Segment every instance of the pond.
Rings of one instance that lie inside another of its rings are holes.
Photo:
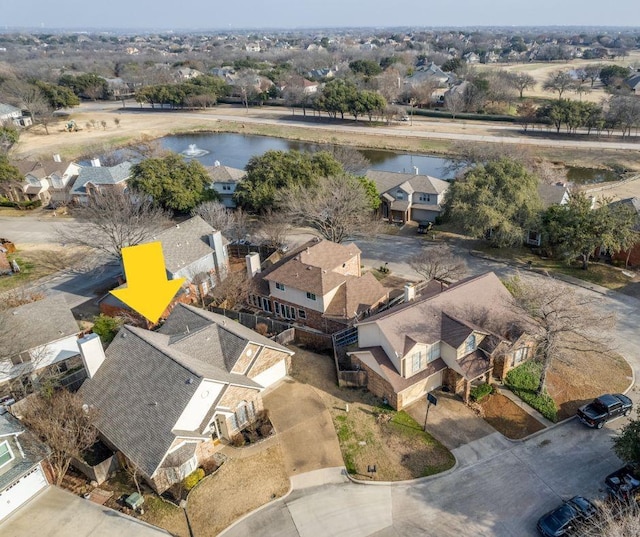
[[[201,150],[207,154],[196,157],[203,165],[212,166],[217,161],[226,166],[243,169],[252,156],[260,155],[269,150],[288,150],[311,151],[322,149],[321,145],[310,143],[263,136],[220,133],[196,133],[182,135],[168,136],[160,139],[160,143],[163,148],[179,153],[191,150]],[[370,168],[375,170],[410,173],[418,173],[444,179],[451,179],[455,173],[447,168],[448,159],[432,156],[361,148],[360,152],[370,161]],[[618,175],[614,171],[577,167],[567,167],[567,180],[577,184],[589,184],[619,180]]]

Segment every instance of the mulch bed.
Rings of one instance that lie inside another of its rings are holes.
[[[508,398],[498,393],[494,393],[482,399],[479,404],[483,411],[485,420],[504,436],[511,439],[521,439],[526,437],[545,428],[545,426],[523,410]]]

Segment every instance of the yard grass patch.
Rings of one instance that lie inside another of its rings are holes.
[[[538,411],[545,417],[551,421],[556,422],[558,419],[558,410],[553,399],[546,393],[539,395],[536,393],[540,380],[542,366],[541,362],[531,361],[523,364],[513,369],[508,372],[505,381],[506,386],[526,403]]]

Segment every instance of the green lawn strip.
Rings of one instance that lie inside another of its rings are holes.
[[[7,259],[16,261],[20,268],[20,272],[7,276],[0,277],[0,291],[8,291],[40,277],[45,274],[39,274],[34,263],[27,259],[16,255],[9,255]]]
[[[542,363],[531,361],[523,364],[509,371],[505,380],[505,385],[522,400],[552,422],[557,422],[557,414],[558,410],[554,401],[547,393],[540,395],[536,393],[539,384],[542,367]]]

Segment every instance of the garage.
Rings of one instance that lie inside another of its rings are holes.
[[[265,387],[267,387],[273,384],[287,375],[286,361],[283,359],[278,362],[252,379],[256,382]]]
[[[0,520],[5,518],[41,490],[47,486],[47,481],[39,464],[38,466],[22,477],[0,493]]]
[[[407,388],[398,394],[399,395],[400,407],[405,407],[416,401],[425,397],[426,393],[430,392],[442,386],[443,382],[443,370],[440,370],[424,379]]]
[[[434,222],[436,217],[441,213],[438,211],[412,207],[411,212],[411,220],[417,222],[425,221]]]

